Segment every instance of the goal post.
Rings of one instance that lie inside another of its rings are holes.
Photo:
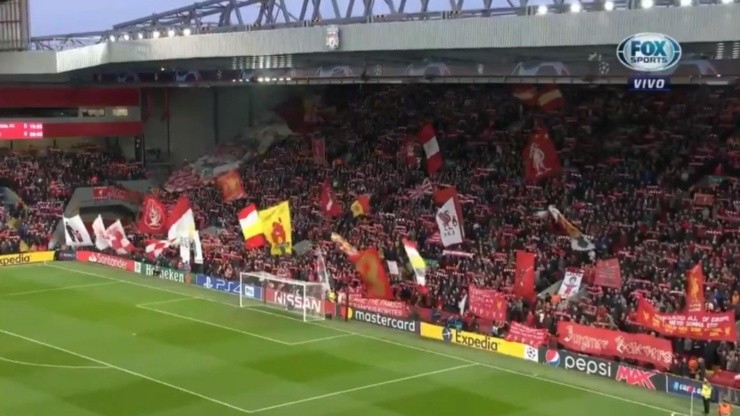
[[[240,289],[239,294],[239,307],[248,306],[250,300],[262,301],[264,305],[281,309],[289,313],[301,316],[303,322],[322,320],[326,319],[325,306],[326,293],[321,283],[301,281],[283,278],[267,272],[261,271],[257,272],[239,272]],[[256,296],[257,292],[261,296]]]

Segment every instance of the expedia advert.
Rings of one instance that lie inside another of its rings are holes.
[[[27,252],[0,256],[0,267],[11,266],[35,263],[50,261],[54,261],[55,251],[44,251],[42,252]]]
[[[385,315],[373,312],[352,308],[348,308],[348,319],[367,323],[397,330],[419,334],[420,328],[420,322]]]
[[[463,331],[458,331],[454,329],[423,323],[421,323],[420,331],[420,335],[425,338],[440,340],[454,344],[487,351],[496,352],[505,355],[521,358],[525,356],[525,346],[522,344],[480,334]]]

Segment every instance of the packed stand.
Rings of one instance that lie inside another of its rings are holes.
[[[13,246],[12,251],[45,250],[68,201],[77,187],[98,185],[117,180],[132,180],[145,178],[145,170],[141,164],[127,162],[122,158],[102,151],[93,145],[84,145],[65,151],[51,147],[42,152],[14,152],[4,148],[0,154],[0,176],[7,187],[17,193],[21,200],[18,204],[8,207],[5,230],[11,237],[2,239]]]

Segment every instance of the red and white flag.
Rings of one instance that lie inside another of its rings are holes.
[[[148,194],[144,200],[139,214],[138,229],[141,233],[160,235],[166,233],[167,218],[166,209],[163,203],[157,198]]]
[[[120,220],[118,220],[107,228],[105,232],[107,242],[110,248],[116,251],[117,254],[124,255],[133,252],[134,248],[133,244],[128,240],[126,236]]]
[[[110,247],[106,233],[106,229],[102,218],[99,214],[98,217],[94,221],[92,225],[93,232],[96,238],[95,245],[98,250],[104,250]]]
[[[258,213],[257,208],[255,204],[250,204],[238,213],[238,219],[245,241],[245,249],[254,249],[264,246],[266,242],[264,235],[263,225]]]
[[[426,164],[427,172],[430,176],[433,175],[443,167],[444,162],[438,143],[435,130],[431,124],[426,124],[419,133],[419,140],[423,147],[426,158]]]
[[[157,259],[162,253],[166,249],[175,244],[178,240],[148,240],[144,243],[146,244],[145,249],[146,257],[153,261]]]
[[[192,243],[193,253],[193,259],[196,264],[203,264],[203,256],[202,247],[198,230],[197,231],[192,209],[189,201],[187,197],[183,196],[178,200],[168,216],[168,231],[167,236],[168,240],[179,239],[181,259],[185,263],[190,263],[190,249]]]
[[[532,133],[529,143],[525,147],[522,154],[524,167],[525,178],[530,181],[537,181],[542,179],[560,174],[562,170],[561,162],[558,154],[548,132],[543,129],[536,129]]]
[[[436,216],[436,220],[438,227],[441,241],[444,247],[446,247],[463,243],[463,232],[458,212],[455,205],[455,198],[451,197],[438,209]]]
[[[321,211],[324,216],[329,219],[334,218],[342,214],[342,208],[341,204],[336,201],[333,196],[330,185],[328,181],[324,181],[321,185],[320,203],[321,207]]]
[[[567,299],[579,292],[582,281],[583,273],[580,271],[566,271],[565,276],[561,283],[558,293],[562,299]]]

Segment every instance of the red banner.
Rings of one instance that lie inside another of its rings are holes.
[[[532,136],[529,142],[525,147],[522,154],[525,177],[528,181],[535,181],[557,175],[562,171],[562,165],[557,151],[547,131],[543,129],[537,129],[532,132]]]
[[[666,336],[687,338],[708,341],[720,341],[737,342],[737,329],[735,323],[735,316],[733,311],[718,313],[703,312],[683,313],[660,313],[645,299],[640,299],[638,303],[636,323]]]
[[[517,322],[512,322],[509,331],[506,336],[507,340],[521,343],[536,347],[547,345],[548,333],[546,329],[540,329],[532,328]]]
[[[115,200],[120,201],[128,202],[135,205],[138,205],[142,203],[143,196],[137,191],[110,186],[104,187],[93,187],[92,193],[94,202]]]
[[[325,141],[321,137],[316,139],[312,139],[312,150],[313,162],[318,165],[326,165],[326,156]]]
[[[516,263],[514,289],[514,294],[528,301],[533,302],[536,298],[535,279],[535,254],[519,250],[516,250]]]
[[[402,318],[407,318],[410,314],[410,308],[405,302],[393,301],[381,299],[371,299],[351,296],[349,302],[351,307],[381,314]]]
[[[118,269],[126,270],[131,272],[135,272],[135,262],[132,260],[95,252],[83,251],[76,251],[76,257],[77,261],[88,263],[95,263]]]
[[[665,370],[669,368],[673,359],[673,349],[670,341],[645,334],[634,334],[582,325],[571,322],[560,321],[557,326],[558,342],[567,349],[588,354],[605,357],[615,357],[653,364],[658,369]]]
[[[247,195],[244,188],[243,183],[239,174],[236,170],[224,174],[216,178],[216,182],[221,192],[224,202],[228,203],[246,197]]]
[[[691,313],[694,312],[702,312],[704,309],[704,282],[705,280],[702,268],[701,262],[687,272],[685,292],[685,312]]]
[[[597,261],[595,270],[594,283],[595,285],[614,288],[621,288],[622,284],[621,271],[620,265],[617,258],[610,259],[601,261]]]
[[[145,197],[142,207],[139,214],[138,228],[140,232],[148,234],[166,234],[168,230],[166,229],[167,219],[167,213],[166,208],[163,203],[153,196],[150,195]]]
[[[468,295],[469,310],[475,315],[481,318],[497,322],[505,321],[506,319],[508,302],[504,294],[494,290],[477,288],[474,286],[470,285]]]

